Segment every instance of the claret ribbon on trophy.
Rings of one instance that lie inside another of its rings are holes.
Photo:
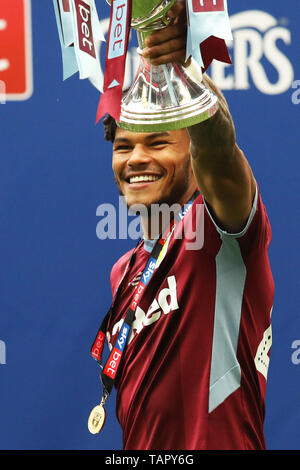
[[[104,82],[104,91],[100,99],[97,112],[96,123],[108,112],[116,121],[120,120],[122,94],[124,81],[126,60],[130,32],[131,28],[132,12],[132,0],[112,0],[111,4],[110,23],[107,42]]]

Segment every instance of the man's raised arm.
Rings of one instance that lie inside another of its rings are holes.
[[[200,189],[203,194],[218,225],[225,230],[232,233],[237,233],[243,229],[250,214],[255,192],[255,181],[250,167],[243,153],[237,145],[234,124],[226,100],[222,93],[209,77],[205,73],[202,82],[218,96],[219,104],[219,109],[212,118],[188,128],[191,144],[191,156],[194,173]],[[185,2],[179,0],[168,14],[174,17],[174,23],[167,27],[153,33],[146,40],[147,49],[143,52],[153,65],[171,62],[185,63],[186,36],[186,23]]]
[[[203,82],[218,96],[219,104],[219,109],[215,115],[206,121],[188,128],[191,142],[191,153],[193,170],[200,189],[204,196],[219,226],[232,233],[237,233],[243,229],[249,216],[251,210],[255,192],[255,181],[250,167],[243,153],[237,145],[233,121],[226,101],[223,95],[208,76],[204,75]]]

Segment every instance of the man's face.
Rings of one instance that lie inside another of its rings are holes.
[[[193,175],[190,160],[190,142],[188,134],[185,129],[171,131],[160,133],[136,133],[117,128],[113,149],[113,169],[120,194],[125,196],[128,207],[134,204],[143,204],[149,208],[152,204],[168,203],[170,205],[177,203],[183,205],[196,189],[196,182]]]

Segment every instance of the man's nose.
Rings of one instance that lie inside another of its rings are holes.
[[[131,166],[136,166],[148,164],[151,160],[151,155],[149,151],[144,145],[139,144],[135,146],[134,147],[127,162],[128,166],[133,167]]]

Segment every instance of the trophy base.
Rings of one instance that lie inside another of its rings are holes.
[[[152,66],[146,59],[142,58],[134,83],[123,99],[121,105],[121,114],[118,126],[128,131],[146,133],[166,131],[189,127],[204,121],[213,116],[218,111],[218,101],[216,96],[202,84],[202,70],[193,60],[188,67],[183,67],[176,64],[169,64],[157,66]]]
[[[123,108],[121,115],[121,120],[116,124],[121,128],[128,131],[146,133],[167,131],[170,130],[175,130],[192,126],[208,119],[216,113],[219,107],[216,99],[209,100],[209,102],[205,108],[203,108],[203,100],[199,99],[197,102],[183,110],[173,109],[164,110],[164,113],[152,113],[148,114],[130,113]],[[199,115],[199,108],[201,108],[201,111]]]

